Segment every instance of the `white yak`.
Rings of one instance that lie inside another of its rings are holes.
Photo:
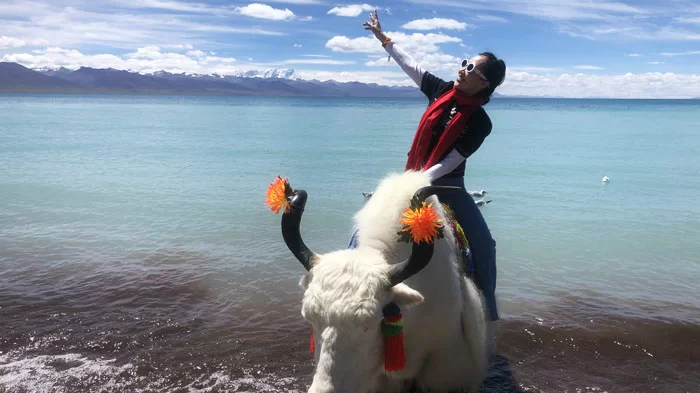
[[[482,294],[471,280],[466,278],[453,232],[435,194],[449,187],[431,187],[427,174],[410,171],[402,174],[393,174],[384,179],[364,206],[355,216],[358,229],[358,247],[316,255],[303,244],[299,228],[307,194],[301,189],[289,196],[290,208],[282,217],[282,232],[287,246],[308,271],[299,282],[304,291],[301,312],[304,319],[312,326],[315,340],[315,371],[309,393],[350,393],[399,392],[412,386],[423,392],[476,392],[484,378],[490,357],[488,340],[490,336],[485,303]],[[404,226],[399,222],[415,193],[433,205],[444,224],[444,238],[436,240],[434,244],[398,242],[398,233]],[[383,308],[393,301],[402,311],[406,361],[404,370],[385,372],[383,338],[380,328]]]

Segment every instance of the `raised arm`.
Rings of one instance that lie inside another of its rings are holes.
[[[364,22],[365,29],[373,32],[376,38],[380,41],[387,52],[397,63],[402,69],[417,85],[420,89],[422,83],[423,77],[426,71],[408,54],[395,44],[382,30],[378,17],[376,8],[373,13],[370,13],[370,18],[371,22]]]
[[[402,69],[417,85],[421,89],[423,78],[426,72],[415,60],[392,41],[389,41],[384,47],[387,52],[396,62]]]
[[[366,30],[372,31],[376,38],[380,41],[387,52],[396,62],[401,68],[416,84],[431,102],[447,90],[452,87],[451,83],[445,81],[422,68],[415,60],[392,41],[390,37],[385,34],[382,29],[375,9],[373,13],[370,13],[370,21],[363,23]]]

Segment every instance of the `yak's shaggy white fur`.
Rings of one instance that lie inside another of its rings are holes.
[[[452,232],[446,224],[445,239],[436,241],[432,260],[425,268],[399,285],[389,288],[388,273],[390,265],[406,260],[411,253],[411,245],[397,242],[397,233],[401,228],[401,215],[417,190],[430,184],[425,173],[410,172],[390,175],[381,182],[371,198],[355,216],[358,227],[359,247],[319,255],[314,267],[300,280],[304,290],[302,315],[313,326],[316,344],[316,369],[309,393],[348,393],[397,392],[414,381],[418,388],[428,392],[477,391],[486,371],[488,360],[488,330],[483,298],[473,283],[464,277]],[[404,317],[405,348],[407,363],[404,370],[388,375],[383,371],[383,341],[380,330],[383,307],[392,301],[401,307]],[[435,196],[428,198],[444,220],[444,213]]]

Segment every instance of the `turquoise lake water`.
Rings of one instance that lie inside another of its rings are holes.
[[[0,95],[0,302],[0,307],[18,321],[26,310],[19,299],[41,299],[61,292],[81,298],[87,308],[105,306],[99,300],[90,306],[89,297],[112,296],[107,303],[117,311],[120,295],[96,292],[120,289],[131,276],[138,285],[148,285],[147,275],[158,271],[162,280],[175,282],[191,272],[198,289],[216,299],[217,309],[247,313],[243,323],[265,325],[266,311],[304,333],[298,310],[300,267],[285,247],[279,231],[279,218],[263,206],[265,190],[278,174],[289,179],[292,186],[310,193],[301,231],[307,244],[319,253],[346,247],[353,215],[364,204],[363,191],[371,191],[386,174],[403,168],[412,137],[427,101],[419,99],[321,99],[311,98]],[[700,323],[700,155],[700,101],[504,99],[486,105],[495,127],[478,152],[468,160],[465,181],[469,190],[487,189],[491,203],[481,209],[497,242],[498,300],[504,321],[557,321],[558,326],[576,325],[600,315],[693,325]],[[46,355],[6,341],[0,350],[0,386],[19,389],[30,383],[12,366],[24,361]],[[20,342],[32,323],[9,326]],[[75,345],[64,353],[84,353]],[[38,381],[39,390],[56,386]],[[163,312],[156,308],[137,312]],[[290,375],[299,385],[302,377]],[[233,314],[223,319],[242,319]]]

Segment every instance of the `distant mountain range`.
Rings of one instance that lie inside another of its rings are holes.
[[[143,74],[113,69],[99,69],[83,67],[73,71],[65,68],[33,70],[16,63],[0,62],[0,92],[37,93],[69,93],[74,94],[91,93],[114,94],[181,94],[204,95],[250,95],[336,97],[421,97],[422,93],[415,87],[393,87],[355,82],[344,83],[332,81],[304,80],[293,78],[294,70],[270,70],[260,73],[254,71],[235,75],[211,75],[177,74],[161,71],[150,74]]]

